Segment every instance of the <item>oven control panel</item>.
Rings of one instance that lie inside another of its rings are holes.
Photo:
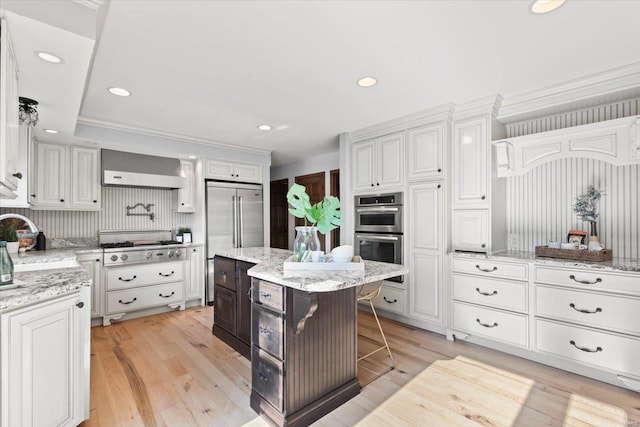
[[[165,246],[158,248],[130,249],[125,250],[111,249],[105,250],[104,265],[117,265],[142,263],[159,262],[165,260],[178,260],[183,259],[184,252],[184,248],[169,248]]]

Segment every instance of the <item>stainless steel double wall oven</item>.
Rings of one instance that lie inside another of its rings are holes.
[[[384,194],[355,196],[355,230],[354,247],[355,253],[367,260],[403,264],[403,194],[399,192]],[[399,276],[387,280],[403,282],[403,277]]]

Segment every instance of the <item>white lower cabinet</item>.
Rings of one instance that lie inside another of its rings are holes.
[[[488,338],[523,347],[528,347],[528,316],[472,305],[457,302],[453,302],[453,306],[452,315],[454,328],[468,333]]]
[[[80,265],[87,271],[92,278],[91,295],[91,318],[93,319],[103,316],[104,312],[102,305],[103,286],[102,281],[102,261],[103,253],[92,253],[90,254],[86,254],[78,255],[77,260]]]
[[[188,249],[189,257],[189,273],[187,285],[187,291],[186,300],[201,299],[203,304],[204,292],[205,262],[204,257],[204,250],[203,246],[193,246]]]
[[[409,295],[409,315],[418,319],[442,324],[444,321],[442,306],[442,263],[440,255],[422,251],[415,250],[412,255]]]
[[[405,300],[405,291],[401,289],[385,286],[383,285],[377,297],[373,301],[373,305],[377,308],[400,314],[404,314]]]
[[[0,425],[4,427],[25,426],[75,426],[89,418],[90,312],[90,288],[86,287],[78,291],[24,308],[0,314],[1,330],[1,347],[0,360],[2,378],[1,387],[1,412]]]

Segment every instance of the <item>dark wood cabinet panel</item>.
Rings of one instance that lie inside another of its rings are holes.
[[[255,265],[254,264],[245,262],[238,261],[236,261],[238,282],[237,293],[237,335],[239,339],[248,345],[251,345],[251,280],[246,271]]]
[[[236,292],[215,284],[214,324],[214,326],[222,328],[232,335],[236,335]]]
[[[231,259],[219,257],[214,257],[214,285],[221,286],[233,291],[236,291],[236,268],[235,261]]]

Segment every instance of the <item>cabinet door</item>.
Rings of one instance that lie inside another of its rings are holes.
[[[489,210],[454,210],[452,216],[452,249],[480,252],[488,252]]]
[[[215,285],[214,324],[222,328],[231,334],[236,336],[236,292],[221,286]]]
[[[242,164],[236,164],[235,167],[236,176],[236,180],[244,182],[258,183],[262,183],[261,167],[260,165]]]
[[[200,299],[202,300],[204,293],[204,277],[205,271],[204,266],[203,247],[193,247],[189,249],[190,259],[190,270],[187,296],[186,300]]]
[[[255,265],[253,264],[245,262],[237,261],[238,286],[237,291],[237,334],[238,338],[247,344],[251,345],[251,280],[246,271]]]
[[[83,255],[78,257],[78,262],[89,274],[92,278],[91,295],[91,305],[90,309],[91,313],[91,319],[101,317],[104,315],[101,302],[102,298],[101,297],[103,292],[102,279],[102,254],[97,253],[95,254],[91,254]]]
[[[442,310],[443,303],[442,264],[442,258],[440,254],[428,251],[414,250],[411,257],[410,292],[409,314],[413,317],[430,322],[444,324],[444,318]]]
[[[230,162],[214,160],[206,160],[205,165],[205,178],[211,179],[232,180],[236,180],[236,174],[234,164]]]
[[[428,178],[442,176],[443,166],[443,142],[445,125],[442,123],[413,129],[408,131],[408,180],[415,179]]]
[[[185,179],[185,187],[180,189],[174,190],[174,210],[178,212],[187,213],[195,212],[195,177],[194,162],[186,160],[181,160],[181,166]]]
[[[18,171],[19,156],[18,141],[19,124],[18,111],[19,107],[18,96],[18,76],[17,67],[6,20],[2,19],[1,25],[0,68],[0,110],[0,188],[0,197],[12,198],[16,197],[14,193],[18,184],[18,177],[13,175],[21,172],[24,177],[27,171]]]
[[[56,144],[39,142],[37,145],[37,165],[35,173],[36,183],[36,189],[34,206],[57,208],[64,208],[66,195],[67,151],[67,146]]]
[[[87,297],[88,290],[82,291],[10,313],[2,315],[2,347],[7,349],[7,359],[3,362],[2,381],[3,393],[6,397],[7,407],[2,407],[2,424],[9,426],[40,426],[77,425],[88,417],[89,344],[90,334],[88,310],[83,299]]]
[[[375,155],[375,141],[366,141],[368,142],[357,143],[352,146],[353,188],[355,190],[363,190],[370,189],[375,186],[374,177]]]
[[[376,182],[376,187],[384,187],[395,186],[403,184],[403,171],[402,167],[404,163],[404,133],[398,133],[377,139],[376,159],[377,163]]]
[[[487,134],[488,118],[481,118],[455,124],[453,149],[454,167],[453,179],[454,183],[454,196],[453,205],[458,205],[480,207],[488,206],[487,188],[488,184],[488,165],[489,143]]]
[[[98,149],[75,146],[71,146],[71,200],[70,207],[85,210],[99,210],[101,206],[100,167],[100,152]]]
[[[414,249],[434,250],[438,251],[442,248],[443,225],[443,184],[439,182],[426,184],[414,185],[409,187],[410,228],[407,233],[410,237],[410,247]]]
[[[18,196],[14,199],[9,199],[3,198],[0,190],[0,207],[26,208],[30,208],[29,197],[29,190],[33,184],[32,173],[32,167],[30,161],[30,157],[36,157],[31,155],[33,148],[32,128],[28,126],[22,125],[19,126],[18,169],[20,178],[15,193]]]

